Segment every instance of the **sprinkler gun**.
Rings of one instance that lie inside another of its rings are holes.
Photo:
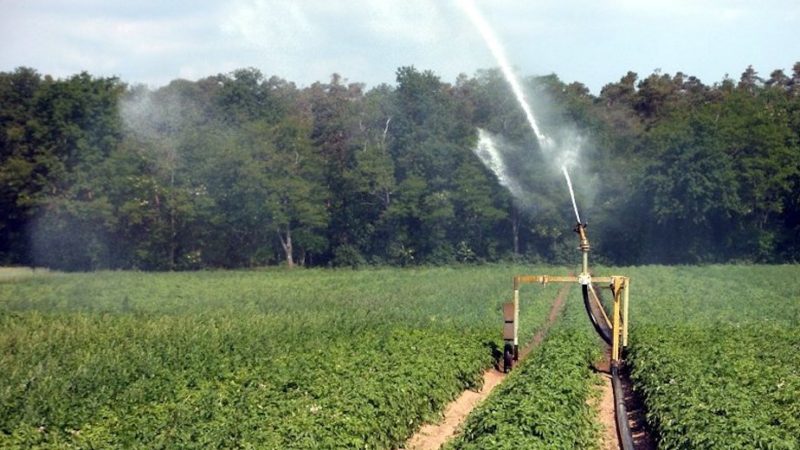
[[[624,276],[599,276],[593,278],[589,270],[588,257],[590,250],[590,246],[586,231],[588,225],[577,220],[574,230],[579,236],[580,244],[578,248],[582,254],[582,267],[579,276],[521,275],[513,276],[513,301],[503,304],[504,327],[503,338],[516,349],[519,342],[518,324],[520,297],[520,287],[525,284],[531,284],[538,283],[545,284],[553,282],[564,283],[573,283],[577,282],[581,285],[584,302],[590,318],[595,327],[606,342],[611,345],[611,356],[612,364],[617,364],[621,359],[622,349],[627,346],[628,305],[629,293],[629,278]],[[610,289],[613,296],[612,314],[607,314],[597,292],[603,288]]]
[[[586,286],[591,283],[591,278],[588,267],[588,254],[590,250],[590,245],[586,233],[587,224],[578,222],[575,226],[574,231],[579,234],[580,240],[579,250],[582,252],[582,270],[578,278],[579,284]]]

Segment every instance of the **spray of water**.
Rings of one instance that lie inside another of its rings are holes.
[[[513,93],[524,112],[528,123],[542,146],[549,146],[551,142],[549,138],[542,133],[532,110],[529,105],[523,90],[506,56],[502,46],[489,25],[484,19],[471,0],[459,0],[458,3],[476,27],[489,48],[511,88]]]
[[[484,165],[491,170],[497,177],[500,184],[508,189],[515,198],[523,198],[524,194],[523,190],[515,180],[509,175],[508,168],[498,149],[494,139],[490,133],[485,130],[478,128],[479,138],[478,144],[474,151]]]
[[[553,140],[542,132],[520,84],[509,63],[502,46],[489,25],[482,16],[471,0],[457,0],[458,4],[478,30],[489,49],[493,55],[512,91],[524,113],[528,123],[545,153],[552,158],[555,157],[555,161],[561,168],[567,182],[576,217],[579,223],[580,218],[571,181],[567,169],[577,164],[579,151],[582,144],[582,138],[575,133],[564,133],[560,142],[558,155],[550,154],[558,147]],[[502,184],[508,187],[513,182],[506,172],[505,168],[491,162],[497,160],[502,161],[498,154],[493,154],[494,159],[488,159],[481,158],[485,165],[495,172]],[[480,129],[481,141],[486,133]],[[502,169],[502,173],[498,173],[498,168]],[[512,195],[518,196],[512,189]]]
[[[573,206],[576,217],[578,223],[581,223],[581,221],[578,210],[573,189],[570,177],[568,172],[566,166],[562,166],[562,171],[566,180]]]

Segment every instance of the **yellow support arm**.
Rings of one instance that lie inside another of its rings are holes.
[[[628,314],[629,292],[629,278],[622,276],[611,276],[609,277],[594,277],[590,279],[589,290],[593,300],[599,304],[599,298],[591,283],[596,283],[609,287],[613,294],[613,310],[611,319],[607,316],[601,304],[600,309],[606,322],[612,328],[612,361],[619,362],[622,347],[627,347],[628,341]],[[527,275],[518,275],[513,277],[514,294],[513,298],[514,318],[514,344],[519,346],[518,335],[518,325],[520,300],[519,293],[520,287],[525,284],[570,283],[581,283],[586,281],[583,277],[569,276]]]

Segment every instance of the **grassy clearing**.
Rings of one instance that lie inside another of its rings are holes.
[[[0,282],[4,282],[17,281],[25,278],[29,278],[37,276],[44,276],[52,274],[48,269],[36,269],[25,267],[0,267]]]
[[[496,266],[453,269],[337,271],[309,270],[232,271],[152,274],[132,272],[77,274],[47,273],[0,282],[0,364],[5,374],[0,380],[0,446],[4,447],[205,448],[212,446],[259,448],[389,448],[399,445],[425,420],[436,418],[445,404],[466,387],[477,387],[482,370],[492,363],[490,344],[500,343],[501,303],[510,297],[511,276],[524,271],[562,272],[552,268]],[[557,286],[537,290],[537,300],[522,310],[521,330],[528,337],[543,323]]]

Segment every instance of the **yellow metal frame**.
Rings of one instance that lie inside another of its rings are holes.
[[[514,329],[513,344],[518,347],[519,292],[522,285],[527,284],[572,283],[587,285],[590,296],[600,307],[603,312],[603,318],[612,330],[612,362],[617,363],[620,359],[621,349],[628,346],[628,311],[630,279],[624,276],[616,276],[589,278],[585,268],[583,273],[579,276],[519,275],[513,277]],[[614,302],[611,320],[606,314],[591,283],[603,285],[612,291]]]

